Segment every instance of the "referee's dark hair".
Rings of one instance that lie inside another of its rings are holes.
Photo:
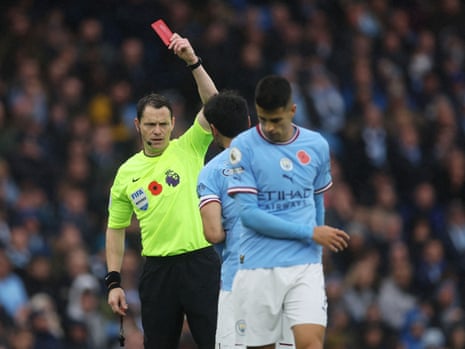
[[[225,90],[210,98],[204,106],[204,113],[205,117],[209,123],[214,125],[217,130],[225,137],[233,138],[243,131],[249,128],[249,113],[246,100],[234,91],[230,90]]]

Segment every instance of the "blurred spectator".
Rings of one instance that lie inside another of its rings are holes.
[[[440,201],[445,203],[460,200],[463,202],[465,197],[465,150],[454,146],[444,158],[437,176],[436,184],[438,189],[438,197]]]
[[[52,195],[56,172],[57,168],[53,166],[52,161],[41,145],[40,137],[37,135],[23,133],[20,137],[15,150],[14,155],[9,153],[9,160],[11,172],[22,191],[26,190],[28,186],[37,186],[43,189],[48,196]],[[33,130],[37,125],[32,124],[27,127],[29,131]]]
[[[67,307],[69,300],[69,296],[70,288],[73,282],[78,276],[88,274],[90,270],[89,261],[89,255],[86,249],[78,242],[72,245],[63,245],[64,251],[56,250],[57,258],[54,262],[55,269],[54,272],[56,276],[58,298],[57,299],[59,309],[62,314],[66,315]],[[77,237],[72,235],[76,232],[71,226],[66,229],[68,235],[64,241],[71,241]]]
[[[368,307],[376,301],[377,295],[376,265],[370,262],[372,261],[368,257],[354,264],[351,269],[348,270],[345,282],[345,291],[343,295],[344,304],[352,320],[359,323],[365,319]]]
[[[346,120],[345,114],[346,110],[344,101],[331,76],[319,62],[310,68],[310,80],[304,93],[307,93],[309,98],[311,98],[314,106],[315,118],[318,119],[318,124],[313,126],[327,139],[333,152],[339,155],[342,151],[341,132]]]
[[[444,335],[440,328],[428,328],[424,333],[421,340],[421,346],[422,346],[427,349],[445,349],[446,340]]]
[[[397,125],[396,133],[398,137],[392,148],[389,159],[391,166],[391,172],[395,179],[398,192],[400,192],[403,200],[408,200],[410,195],[412,194],[412,190],[421,179],[425,180],[429,180],[428,176],[431,172],[429,165],[429,157],[424,148],[421,138],[420,132],[415,125],[408,121]]]
[[[86,325],[83,321],[68,319],[65,325],[65,331],[66,335],[64,341],[64,348],[69,349],[92,349],[94,348],[89,338],[88,329]]]
[[[63,330],[61,326],[61,321],[56,310],[56,305],[53,299],[48,295],[39,293],[31,297],[29,304],[29,320],[30,326],[35,336],[35,340],[34,349],[46,349],[50,348],[65,349],[62,342],[63,336]]]
[[[4,100],[0,99],[0,156],[5,159],[13,150],[15,148],[16,140],[19,132],[19,126],[15,125],[7,111]],[[1,74],[0,77],[1,80]]]
[[[8,208],[12,207],[16,202],[18,198],[19,194],[19,189],[15,181],[11,175],[9,163],[4,159],[0,157],[0,202]]]
[[[431,297],[434,291],[434,287],[440,283],[448,274],[449,268],[447,261],[445,257],[444,248],[440,240],[436,239],[430,239],[425,242],[420,259],[416,261],[414,283],[416,289],[416,293],[422,297]]]
[[[384,117],[381,109],[371,102],[363,106],[359,115],[353,117],[348,123],[345,133],[347,147],[344,151],[344,159],[347,166],[350,163],[353,167],[350,171],[350,182],[355,188],[360,189],[372,178],[382,171],[389,170],[388,155],[392,141],[385,124]]]
[[[390,329],[386,322],[382,319],[381,310],[377,301],[368,306],[364,320],[357,326],[358,344],[360,348],[373,349],[377,348],[382,349],[392,348],[397,338],[396,332]]]
[[[89,247],[93,247],[92,242],[96,227],[96,223],[88,213],[88,200],[89,198],[85,191],[79,187],[64,184],[61,190],[60,197],[61,203],[57,217],[60,225],[69,224],[76,226],[82,235],[83,242],[88,244]]]
[[[19,324],[23,323],[27,304],[28,302],[28,297],[25,286],[21,278],[13,270],[13,266],[4,248],[0,248],[0,307],[5,310],[10,319]]]
[[[100,309],[101,295],[101,288],[98,279],[91,274],[81,274],[74,279],[70,287],[68,297],[67,314],[68,318],[74,321],[82,321],[86,326],[92,348],[99,349],[106,349],[108,340],[107,322],[103,314]]]
[[[10,232],[10,227],[7,221],[8,213],[7,215],[7,210],[3,208],[4,209],[0,209],[0,247],[4,247],[7,246],[10,239],[11,231]]]
[[[401,341],[404,346],[408,349],[423,348],[423,336],[424,336],[428,326],[428,322],[426,318],[419,313],[414,313],[410,317],[406,317],[406,321],[402,328],[404,328],[401,337]]]
[[[330,320],[328,323],[325,336],[325,348],[332,349],[349,349],[353,347],[355,340],[355,335],[351,330],[352,324],[350,316],[346,310],[342,307],[337,306],[333,307],[329,311],[331,315],[329,316]]]
[[[36,294],[45,294],[56,300],[58,295],[56,281],[53,271],[52,261],[47,254],[33,254],[25,269],[24,278],[23,276],[25,287],[30,298]]]
[[[391,266],[389,275],[385,277],[381,280],[379,292],[379,304],[381,312],[381,316],[391,329],[395,331],[399,331],[404,323],[406,313],[415,307],[417,300],[416,296],[412,293],[413,273],[413,269],[407,260]]]
[[[443,233],[445,225],[445,214],[443,205],[438,201],[436,187],[429,181],[418,178],[416,184],[412,187],[411,194],[412,192],[411,200],[405,203],[403,207],[401,208],[405,224],[407,230],[411,231],[413,222],[417,219],[422,218],[426,219],[431,226],[434,237],[439,237]]]
[[[14,327],[8,336],[9,338],[8,344],[9,343],[8,349],[35,349],[36,340],[33,331],[27,327]]]
[[[371,257],[373,253],[380,257],[380,252],[371,249],[372,243],[369,233],[366,227],[363,223],[354,220],[345,227],[345,231],[350,235],[351,239],[348,248],[334,256],[333,257],[338,268],[342,272],[346,272],[354,265],[355,265],[366,257]],[[371,262],[375,262],[374,267],[378,267],[375,260]]]
[[[350,186],[346,182],[342,182],[332,188],[332,192],[325,196],[327,208],[326,209],[326,217],[328,224],[344,229],[355,217],[357,212],[356,199]]]
[[[103,34],[103,23],[97,18],[88,17],[80,21],[78,30],[78,34],[76,43],[77,53],[77,60],[78,64],[77,69],[85,88],[85,93],[90,94],[98,93],[104,89],[108,80],[108,69],[111,65],[115,56],[114,52],[114,48],[111,44],[104,40]]]
[[[7,247],[7,252],[8,256],[14,267],[14,269],[21,272],[25,269],[30,260],[31,256],[29,236],[27,231],[25,227],[21,225],[16,225],[11,228],[9,243]]]
[[[48,111],[46,93],[40,74],[40,62],[35,58],[24,56],[17,60],[17,70],[16,79],[10,87],[7,103],[14,112],[16,121],[23,125],[28,124],[33,124],[42,129],[45,125]]]
[[[436,286],[435,290],[434,301],[435,313],[436,321],[440,327],[446,331],[450,329],[453,324],[465,320],[465,313],[462,306],[457,282],[453,279],[448,278],[444,280]]]
[[[424,247],[427,243],[429,241],[433,239],[433,230],[429,221],[424,217],[420,216],[412,221],[412,227],[410,231],[409,230],[406,237],[406,241],[411,252],[411,259],[414,264],[417,264],[422,258]]]
[[[446,228],[445,229],[445,233],[442,237],[444,242],[445,249],[450,263],[457,263],[461,271],[465,271],[465,203],[458,201],[452,201],[448,207]]]
[[[465,347],[465,324],[462,322],[458,322],[453,324],[448,332],[446,343],[447,343],[447,348],[452,349],[457,349]]]

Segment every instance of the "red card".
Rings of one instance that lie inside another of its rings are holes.
[[[172,32],[166,24],[162,19],[159,19],[152,23],[151,26],[153,29],[158,35],[165,45],[168,46],[170,42],[170,39],[173,34]]]

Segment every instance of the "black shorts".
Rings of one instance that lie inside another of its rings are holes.
[[[178,345],[185,315],[186,316],[191,333],[199,349],[213,349],[215,345],[215,340],[217,317],[217,307],[220,283],[220,259],[215,249],[211,246],[199,250],[175,256],[161,257],[147,257],[141,277],[139,288],[141,303],[142,324],[144,331],[144,345],[146,349],[176,349]]]

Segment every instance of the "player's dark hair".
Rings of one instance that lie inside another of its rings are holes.
[[[235,137],[241,132],[249,128],[249,113],[246,100],[234,91],[226,90],[210,98],[204,107],[204,113],[205,117],[209,123],[214,125],[222,135],[231,138]]]
[[[257,85],[255,91],[255,103],[261,108],[265,110],[270,111],[275,110],[279,108],[288,106],[291,101],[292,93],[291,87],[289,82],[284,78],[280,76],[276,75],[268,75],[260,80]]]
[[[137,117],[140,122],[144,111],[147,106],[150,106],[157,109],[164,107],[168,108],[171,117],[173,112],[171,103],[165,96],[155,93],[151,92],[140,99],[137,104]]]

